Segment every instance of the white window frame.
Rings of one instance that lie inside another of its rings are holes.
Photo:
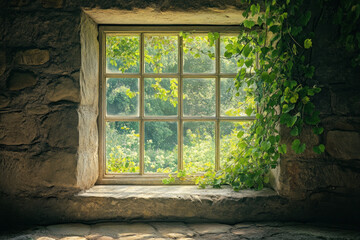
[[[178,169],[183,169],[183,163],[182,151],[183,145],[183,123],[187,121],[212,121],[215,125],[215,169],[220,170],[220,121],[231,121],[235,122],[244,121],[252,121],[256,118],[252,116],[240,116],[234,117],[220,116],[220,78],[235,78],[238,73],[220,73],[220,37],[215,41],[215,73],[198,74],[194,73],[183,73],[183,64],[182,37],[178,35],[178,64],[178,72],[173,74],[165,73],[145,73],[144,68],[144,33],[165,34],[174,34],[179,35],[180,31],[184,32],[199,33],[217,32],[221,34],[236,35],[240,33],[240,26],[99,26],[100,56],[100,74],[99,78],[100,82],[99,121],[99,177],[97,183],[102,184],[162,184],[161,180],[169,175],[162,173],[144,173],[144,150],[145,146],[144,139],[144,123],[148,121],[173,121],[178,123]],[[140,125],[139,128],[140,137],[139,150],[139,157],[140,173],[106,173],[106,166],[105,125],[107,121],[138,121]],[[113,73],[106,73],[106,34],[115,34],[118,33],[129,33],[140,34],[140,74]],[[178,78],[178,96],[179,100],[178,109],[178,116],[144,116],[144,78]],[[106,116],[106,78],[140,78],[140,100],[139,104],[140,112],[139,116]],[[183,116],[183,99],[182,99],[183,83],[182,78],[215,78],[216,83],[215,86],[216,95],[215,99],[216,107],[216,115],[213,117],[193,117]],[[181,184],[193,184],[190,182],[184,182]]]

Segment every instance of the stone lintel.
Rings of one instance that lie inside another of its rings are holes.
[[[86,8],[82,10],[98,24],[106,24],[139,25],[156,25],[158,24],[173,25],[238,25],[243,22],[244,18],[242,14],[243,10],[240,10],[233,7],[229,7],[225,9],[211,8],[193,11],[161,11],[150,7],[143,9],[124,10],[120,9],[99,9],[95,8],[89,9]]]

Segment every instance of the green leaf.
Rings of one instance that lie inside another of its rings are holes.
[[[302,144],[299,139],[295,139],[292,143],[292,148],[296,154],[300,154],[304,152],[306,148],[306,146],[303,142]]]
[[[323,133],[324,128],[320,127],[314,127],[313,130],[314,134],[315,134],[319,135]]]
[[[243,24],[244,24],[244,27],[251,29],[255,24],[255,22],[251,20],[245,20]]]
[[[325,146],[323,144],[319,144],[321,145],[315,146],[313,147],[313,151],[318,154],[320,154],[324,152],[325,150]]]
[[[237,138],[243,138],[241,137],[245,134],[244,133],[243,131],[239,131],[237,135]]]
[[[246,67],[249,67],[253,65],[253,60],[251,57],[249,60],[248,58],[245,62]]]
[[[283,144],[279,146],[278,149],[279,153],[284,154],[288,153],[287,152],[287,145],[285,144]]]
[[[244,48],[243,51],[243,55],[246,57],[248,57],[252,49],[251,48],[248,43]]]
[[[310,49],[308,48],[312,47],[312,40],[311,39],[307,39],[304,41],[304,45],[305,49]]]
[[[253,114],[254,109],[250,107],[248,107],[245,111],[245,113],[249,116],[251,116],[252,112]]]
[[[299,130],[297,126],[295,126],[290,132],[291,136],[298,136],[299,134]]]

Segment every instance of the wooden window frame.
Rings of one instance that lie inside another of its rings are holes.
[[[252,116],[246,116],[228,117],[220,115],[220,78],[235,78],[238,73],[220,73],[220,37],[215,41],[215,73],[198,74],[194,73],[183,73],[183,64],[182,37],[178,35],[178,72],[173,74],[165,73],[145,73],[144,66],[144,34],[150,33],[159,34],[174,34],[179,35],[180,31],[184,32],[199,33],[218,32],[222,34],[234,35],[240,32],[240,26],[99,26],[100,65],[99,78],[100,82],[99,97],[100,97],[99,106],[99,176],[97,184],[162,184],[161,180],[169,175],[162,173],[144,173],[144,154],[145,142],[144,138],[145,132],[144,128],[145,122],[152,121],[173,121],[178,123],[177,135],[178,139],[178,169],[183,169],[183,123],[194,121],[210,121],[215,123],[215,169],[220,170],[220,121],[231,121],[235,122],[244,121],[252,121],[256,118]],[[109,121],[135,121],[139,122],[139,131],[140,135],[139,150],[139,161],[140,173],[106,173],[106,161],[105,124]],[[106,73],[106,34],[140,34],[140,72],[137,74],[115,73]],[[178,78],[178,96],[179,100],[177,116],[144,116],[144,78]],[[140,95],[139,108],[140,116],[106,116],[106,78],[137,78],[140,80],[139,89]],[[216,113],[214,117],[193,117],[183,116],[183,102],[182,95],[184,78],[210,78],[215,79],[215,87],[216,95],[215,99],[216,109]],[[181,184],[193,184],[190,182],[185,182]]]

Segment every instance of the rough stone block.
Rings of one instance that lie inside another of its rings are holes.
[[[5,95],[0,95],[0,108],[4,108],[4,107],[8,106],[8,105],[10,102],[10,97],[9,97]]]
[[[76,109],[64,109],[64,110],[52,113],[49,114],[46,119],[42,125],[43,129],[48,130],[47,143],[52,147],[65,148],[63,147],[77,148],[79,143],[78,124],[78,115]]]
[[[17,64],[26,65],[41,65],[49,61],[50,56],[48,50],[32,49],[24,51],[22,51],[17,53],[15,57],[15,61]]]
[[[33,119],[20,112],[16,112],[14,113],[2,113],[0,116],[0,144],[9,145],[16,145],[31,144],[34,139],[38,136],[38,127],[36,121]]]
[[[73,82],[70,78],[62,77],[48,87],[49,91],[47,91],[46,98],[51,102],[57,102],[63,100],[71,101],[74,102],[78,102],[80,101],[80,97],[79,88],[75,86]]]
[[[37,82],[37,80],[35,74],[29,71],[25,72],[12,72],[12,73],[9,78],[7,84],[8,89],[11,90],[20,90],[29,87],[34,86]]]
[[[47,226],[47,229],[52,233],[56,235],[78,235],[78,236],[82,235],[86,235],[90,233],[90,227],[89,225],[81,224],[61,224],[57,225],[53,225]]]
[[[282,126],[280,130],[281,137],[281,142],[286,144],[287,146],[287,154],[284,156],[287,158],[305,158],[303,157],[310,158],[318,158],[316,157],[320,156],[313,151],[313,146],[318,145],[320,141],[320,140],[318,135],[314,134],[312,128],[310,127],[305,126],[302,131],[299,137],[299,138],[301,142],[306,144],[306,150],[301,154],[297,154],[293,151],[291,147],[292,143],[295,138],[296,137],[292,137],[290,133],[290,129],[285,126]]]
[[[5,51],[1,50],[0,53],[0,76],[3,75],[6,69],[6,58]]]
[[[41,2],[43,7],[46,8],[62,8],[63,6],[63,0],[42,0]]]
[[[223,233],[228,232],[231,228],[231,226],[230,225],[215,223],[200,224],[200,223],[198,224],[189,224],[189,227],[192,229],[196,232],[202,235],[205,234]]]
[[[360,159],[360,135],[358,132],[338,131],[331,131],[327,133],[326,142],[326,150],[331,156],[335,158],[347,160],[352,159]]]

